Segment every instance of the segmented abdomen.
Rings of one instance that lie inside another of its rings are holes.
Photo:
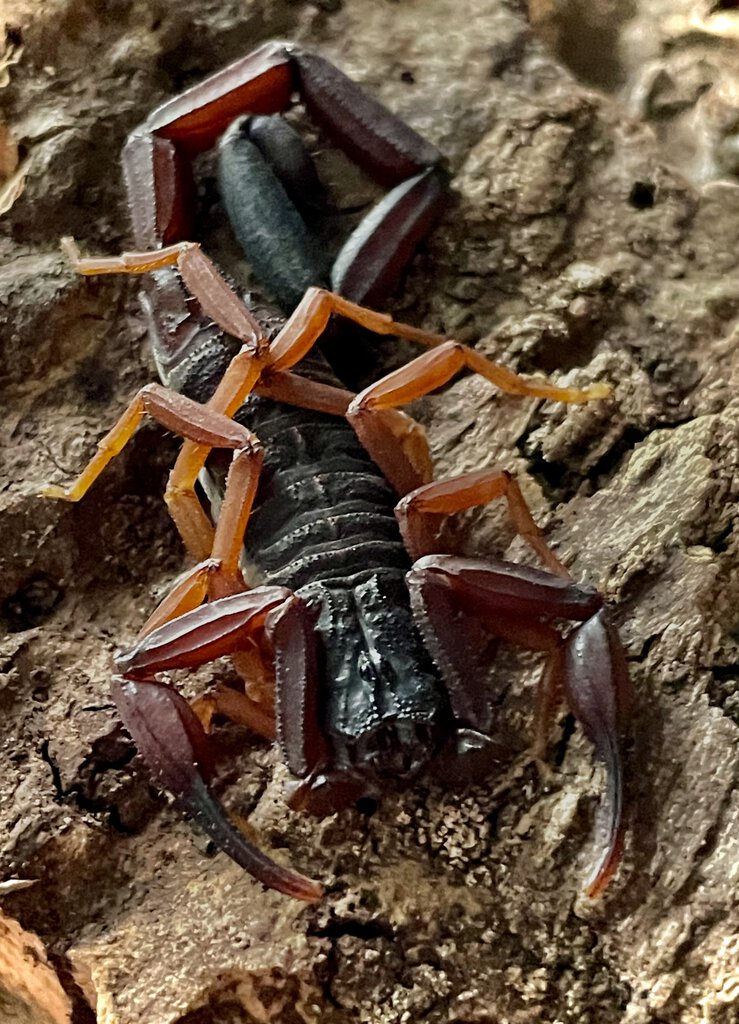
[[[397,497],[354,434],[348,421],[252,396],[234,417],[256,433],[264,449],[264,465],[245,539],[246,578],[250,585],[280,585],[295,591],[313,613],[321,678],[321,724],[331,743],[331,769],[361,782],[367,793],[384,786],[389,778],[399,783],[416,775],[435,753],[451,724],[446,691],[415,624],[404,576],[411,565],[393,513]],[[216,508],[232,453],[221,451],[208,464],[217,486],[207,488]]]
[[[249,568],[258,574],[259,582],[285,586],[294,590],[318,581],[336,581],[375,569],[408,570],[410,563],[400,537],[393,511],[396,496],[345,420],[256,398],[249,401],[237,416],[257,433],[265,449],[265,461],[256,504],[246,535],[246,552]]]
[[[421,771],[437,749],[450,721],[444,688],[415,624],[404,577],[410,565],[393,512],[397,498],[346,421],[258,399],[250,402],[239,414],[265,445],[265,466],[256,504],[246,535],[247,568],[256,582],[283,585],[295,591],[313,611],[323,675],[323,726],[332,744],[332,768],[362,778],[368,793],[382,780],[404,781]]]

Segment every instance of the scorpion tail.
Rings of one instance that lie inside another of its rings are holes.
[[[260,850],[231,822],[222,806],[214,796],[208,784],[212,766],[207,736],[199,720],[186,700],[169,685],[153,680],[133,680],[117,675],[113,681],[112,694],[124,724],[134,740],[141,755],[160,783],[173,795],[178,806],[189,813],[220,849],[265,886],[306,902],[316,902],[324,894],[321,885],[291,869],[281,866]]]

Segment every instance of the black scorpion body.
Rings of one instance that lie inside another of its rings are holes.
[[[369,781],[396,778],[403,782],[421,770],[435,753],[447,713],[444,688],[414,623],[404,574],[411,567],[394,515],[395,495],[346,422],[259,400],[243,412],[270,452],[247,538],[246,555],[264,582],[289,587],[313,609],[323,663],[321,676],[330,682],[325,695],[324,730],[332,740],[334,769],[346,774],[358,772]]]
[[[313,611],[320,658],[320,677],[325,680],[322,729],[331,742],[331,774],[342,782],[334,787],[338,801],[343,793],[372,795],[387,787],[390,779],[402,785],[429,765],[453,724],[442,679],[427,651],[412,612],[405,576],[411,565],[394,513],[396,495],[346,420],[254,396],[233,417],[258,435],[264,449],[264,465],[245,541],[244,570],[250,585],[280,585],[294,591]],[[162,373],[164,382],[201,401],[207,400],[233,352],[227,338],[214,338],[207,327],[191,341],[190,358],[180,362],[178,375]],[[230,456],[214,454],[201,481],[213,514],[217,517]],[[339,387],[340,382],[319,350],[314,352],[295,369],[302,375]]]

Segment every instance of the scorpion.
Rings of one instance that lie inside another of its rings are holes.
[[[625,654],[600,592],[575,581],[545,541],[511,473],[487,468],[435,482],[425,431],[400,407],[443,386],[461,370],[477,372],[506,393],[574,403],[606,398],[611,387],[561,388],[497,365],[470,347],[373,312],[434,223],[448,198],[448,177],[439,151],[322,57],[292,43],[268,43],[157,108],[127,139],[122,156],[136,250],[116,257],[82,258],[71,238],[62,243],[77,272],[143,274],[141,296],[160,380],[141,388],[72,485],[44,487],[43,495],[77,502],[148,415],[184,439],[165,493],[168,508],[193,563],[151,615],[133,648],[116,654],[112,691],[119,713],[147,767],[219,848],[266,886],[309,903],[322,897],[321,884],[270,858],[231,820],[212,789],[211,717],[223,715],[278,743],[291,777],[288,804],[322,816],[409,782],[437,763],[456,763],[473,776],[488,760],[496,718],[476,661],[482,634],[547,655],[538,691],[535,751],[542,755],[549,722],[562,694],[606,767],[608,829],[605,846],[584,888],[590,898],[602,893],[620,862],[624,841],[622,738],[628,725],[631,690]],[[306,210],[323,189],[301,134],[282,116],[298,98],[323,135],[388,192],[352,232],[330,267],[307,225]],[[193,240],[194,157],[217,146],[220,194],[239,244],[278,306],[259,318]],[[546,568],[438,551],[441,525],[449,515],[504,497],[513,523]],[[340,319],[424,347],[422,354],[355,394],[338,379],[325,344],[328,326]],[[191,705],[160,675],[173,669],[196,667],[230,655],[244,688],[221,686]]]

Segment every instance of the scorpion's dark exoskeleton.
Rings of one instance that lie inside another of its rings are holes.
[[[72,487],[46,487],[45,494],[77,501],[148,413],[185,438],[165,499],[195,564],[149,619],[136,646],[117,657],[114,696],[122,717],[149,767],[223,850],[265,884],[307,901],[320,898],[321,886],[265,856],[232,824],[208,787],[207,719],[215,710],[277,739],[293,777],[291,803],[322,814],[417,775],[442,752],[479,765],[494,733],[493,713],[470,644],[476,629],[548,655],[539,695],[539,746],[560,689],[606,764],[610,805],[609,840],[585,890],[591,897],[602,891],[619,862],[623,840],[621,735],[627,723],[630,688],[624,652],[597,591],[575,583],[544,541],[511,475],[490,469],[435,483],[423,430],[397,408],[441,386],[466,367],[510,393],[578,403],[608,395],[607,384],[578,390],[522,378],[463,345],[394,321],[363,306],[379,302],[435,219],[445,199],[446,181],[438,152],[325,60],[291,44],[265,46],[157,109],[127,140],[123,160],[138,252],[82,261],[68,242],[72,262],[81,273],[150,272],[143,296],[162,382],[141,389]],[[329,271],[299,212],[321,189],[300,137],[280,116],[297,92],[322,132],[390,192],[358,226]],[[190,161],[219,140],[220,185],[235,233],[258,275],[285,309],[297,307],[276,336],[264,329],[191,238],[194,188]],[[357,395],[344,390],[317,344],[333,315],[426,346],[428,351]],[[548,570],[436,552],[442,517],[505,496],[515,524]],[[244,680],[244,692],[225,688],[191,706],[156,675],[171,668],[196,666],[229,654]],[[558,619],[582,623],[564,636],[554,627]],[[211,504],[207,513],[195,489],[198,479]],[[222,449],[234,451],[224,470]]]

